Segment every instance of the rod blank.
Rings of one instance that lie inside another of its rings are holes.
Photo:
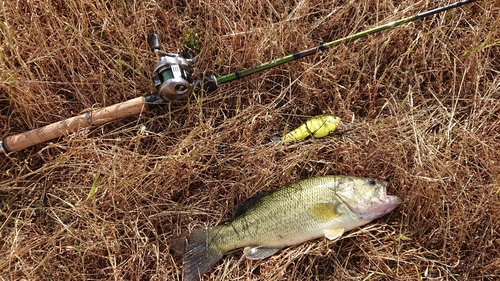
[[[410,22],[455,8],[474,2],[476,0],[464,0],[445,6],[421,13],[405,18],[382,25],[351,35],[326,43],[320,45],[316,47],[295,53],[263,64],[225,75],[217,78],[217,83],[225,83],[258,72],[301,58],[312,55],[316,53],[341,44],[347,42],[351,41],[388,29],[393,28],[402,24]]]

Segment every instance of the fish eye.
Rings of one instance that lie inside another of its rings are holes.
[[[373,179],[368,179],[367,182],[369,185],[374,186],[376,183],[377,182]]]

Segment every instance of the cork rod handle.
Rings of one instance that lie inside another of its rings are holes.
[[[14,152],[70,133],[75,132],[81,128],[85,128],[94,125],[99,125],[126,117],[139,114],[140,113],[147,110],[146,101],[146,97],[138,97],[131,100],[96,110],[54,123],[26,132],[8,136],[0,144],[0,151],[4,150],[7,152]]]

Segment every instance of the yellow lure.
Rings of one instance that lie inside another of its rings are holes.
[[[292,131],[286,134],[281,138],[281,142],[290,142],[294,141],[301,140],[309,136],[316,138],[326,137],[331,132],[335,131],[338,127],[341,121],[341,118],[326,114],[327,115],[320,115],[313,117],[309,119],[303,124],[299,127]]]

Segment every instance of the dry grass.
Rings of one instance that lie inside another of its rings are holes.
[[[389,192],[403,198],[403,204],[389,215],[334,242],[320,239],[289,248],[263,261],[247,261],[238,253],[225,257],[202,280],[495,280],[500,274],[500,52],[499,1],[485,0],[334,48],[327,52],[226,84],[215,93],[152,112],[86,130],[0,158],[0,280],[180,280],[181,259],[169,249],[169,240],[183,231],[197,227],[216,224],[230,217],[235,207],[250,195],[314,175],[347,174],[389,179]],[[87,4],[72,0],[3,1],[0,16],[1,43],[0,48],[0,137],[25,131],[78,114],[93,107],[109,105],[152,92],[150,77],[155,58],[146,43],[147,33],[157,30],[167,51],[179,52],[186,29],[197,33],[201,45],[196,72],[212,72],[219,76],[381,24],[449,3],[445,1],[280,1],[245,0],[241,1],[99,1]],[[270,138],[299,125],[309,117],[327,112],[341,117],[354,130],[325,138],[277,147]],[[98,174],[94,194],[89,193]]]

